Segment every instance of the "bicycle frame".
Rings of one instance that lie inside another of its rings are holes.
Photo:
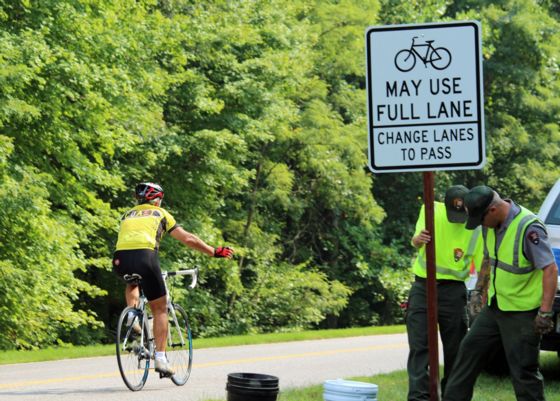
[[[430,53],[430,50],[434,50],[432,43],[416,44],[415,41],[418,37],[413,37],[411,46],[409,50],[411,51],[409,52],[416,54],[424,64],[428,63],[429,61],[428,57]],[[424,56],[422,56],[418,50],[415,50],[420,47],[427,47],[426,52]]]
[[[140,291],[139,303],[136,308],[142,312],[142,323],[140,337],[140,344],[144,344],[145,329],[145,325],[149,318],[150,317],[147,311],[146,307],[147,299],[142,291]],[[154,353],[154,338],[148,338],[148,344],[149,348],[148,351],[149,355],[144,355],[147,357],[153,359]],[[132,323],[128,330],[127,335],[122,346],[125,349],[128,342],[130,333],[132,330]],[[148,329],[150,336],[154,335]],[[125,275],[125,278],[129,275]],[[139,362],[140,365],[140,359]]]
[[[155,337],[153,331],[153,317],[146,307],[148,301],[140,285],[140,297],[138,303],[137,309],[142,312],[142,321],[140,337],[140,344],[144,344],[144,339],[147,331],[149,335],[148,342],[148,355],[144,357],[151,359],[155,359]],[[173,305],[173,301],[167,285],[167,278],[173,276],[191,276],[191,283],[188,287],[192,289],[196,286],[198,279],[198,268],[193,269],[179,270],[170,272],[162,271],[161,273],[165,287],[166,301],[169,314],[173,320],[175,326],[179,326],[179,322]],[[167,338],[169,342],[171,342],[171,326],[167,325]],[[138,277],[134,277],[134,274],[124,276],[125,281],[136,278],[139,281]],[[186,343],[185,339],[180,331],[178,331],[180,337],[181,345]],[[146,327],[147,323],[152,318],[152,327]],[[128,335],[123,344],[123,348],[127,346],[128,340]],[[128,333],[129,335],[132,329],[132,325],[131,326]],[[139,359],[138,364],[140,365],[141,361]],[[174,345],[170,343],[169,345]]]
[[[166,292],[167,302],[167,308],[176,326],[179,325],[176,314],[175,309],[173,305],[171,297],[168,290],[167,283],[167,279],[169,276],[184,275],[191,275],[192,279],[191,283],[188,288],[192,289],[196,286],[197,282],[198,272],[198,268],[194,269],[186,270],[182,270],[171,272],[163,271],[162,275],[164,282]],[[171,341],[171,329],[168,325],[168,341]],[[184,344],[185,340],[183,337],[181,332],[179,332],[180,336],[181,343]]]

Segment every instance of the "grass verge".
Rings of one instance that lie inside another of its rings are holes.
[[[385,401],[407,400],[407,386],[408,378],[405,370],[367,377],[354,377],[349,379],[378,385],[378,400]],[[513,387],[509,376],[496,376],[483,373],[477,380],[472,401],[511,401],[515,399]],[[548,401],[560,401],[560,359],[553,352],[541,352],[541,368],[545,381],[545,396]],[[323,401],[323,385],[316,385],[308,387],[281,391],[278,397],[278,401]],[[214,399],[209,401],[223,401],[223,399]]]
[[[195,339],[192,346],[196,349],[221,347],[230,346],[310,340],[388,334],[405,333],[405,326],[399,325],[397,326],[367,327],[331,330],[321,330],[294,332],[262,334]],[[115,344],[106,345],[76,346],[64,346],[28,351],[4,351],[0,353],[0,364],[6,364],[47,361],[65,359],[115,355]]]

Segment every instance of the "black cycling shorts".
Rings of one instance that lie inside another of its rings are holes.
[[[126,274],[136,273],[142,275],[141,285],[147,299],[151,301],[166,295],[165,286],[161,273],[157,251],[146,249],[139,249],[137,250],[122,250],[114,252],[113,265],[113,271],[122,278]]]

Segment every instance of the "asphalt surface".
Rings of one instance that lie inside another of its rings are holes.
[[[359,376],[367,376],[406,368],[408,348],[406,334],[397,334],[282,343],[194,350],[193,368],[189,381],[182,387],[175,386],[169,379],[160,379],[157,373],[151,371],[144,389],[138,392],[132,392],[126,388],[120,376],[115,356],[64,360],[48,362],[6,365],[0,366],[0,400],[50,400],[54,401],[111,400],[125,401],[132,400],[201,401],[211,399],[225,400],[227,396],[225,388],[228,373],[238,372],[271,374],[278,377],[281,391],[290,388],[321,384],[326,380]]]

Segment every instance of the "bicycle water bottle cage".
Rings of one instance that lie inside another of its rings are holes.
[[[124,281],[128,284],[132,284],[139,285],[142,279],[142,276],[136,273],[132,273],[134,274],[125,274],[123,277]]]

